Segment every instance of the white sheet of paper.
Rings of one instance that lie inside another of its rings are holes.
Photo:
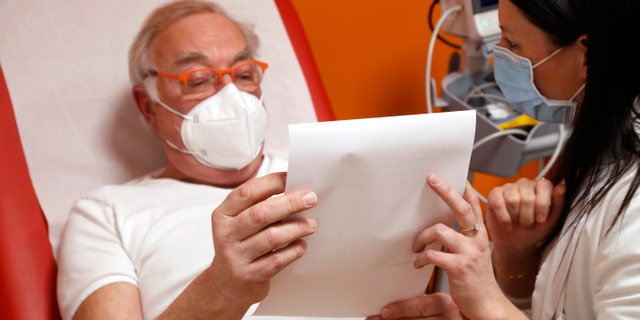
[[[379,313],[384,305],[393,301],[416,296],[424,292],[434,267],[415,269],[412,264],[416,255],[410,249],[415,236],[426,227],[438,223],[452,224],[454,219],[450,210],[426,183],[427,173],[435,173],[462,194],[466,182],[474,137],[476,119],[475,110],[437,113],[289,125],[290,152],[287,191],[303,189],[315,191],[319,197],[317,206],[301,214],[313,216],[318,222],[317,232],[306,238],[308,245],[306,254],[272,279],[270,293],[258,307],[254,315],[325,317],[362,317]]]

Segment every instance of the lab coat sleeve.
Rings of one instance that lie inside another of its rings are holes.
[[[593,307],[598,319],[640,319],[640,195],[638,191],[623,216],[616,223],[607,235],[593,240],[598,242],[597,250],[594,257],[592,284],[593,300]],[[606,209],[606,216],[613,217],[617,211],[617,206],[612,206]],[[611,220],[605,220],[602,226],[601,235],[610,226]],[[620,190],[616,197],[620,199],[626,194],[625,190]]]

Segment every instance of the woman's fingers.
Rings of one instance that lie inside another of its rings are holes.
[[[465,190],[464,196],[470,200],[470,203],[462,197],[448,184],[440,179],[434,174],[430,174],[427,178],[428,183],[431,187],[451,209],[455,214],[456,221],[460,227],[461,232],[466,233],[471,233],[477,231],[482,226],[483,222],[482,213],[476,196],[472,189],[471,185],[467,183]]]

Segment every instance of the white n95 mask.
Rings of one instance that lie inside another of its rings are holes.
[[[161,106],[184,119],[181,128],[181,136],[186,150],[165,139],[168,145],[179,151],[193,155],[199,162],[209,167],[228,170],[239,170],[246,166],[259,155],[265,135],[267,123],[267,114],[261,100],[254,95],[240,90],[233,83],[229,83],[219,92],[197,104],[185,116],[159,100]]]
[[[572,101],[583,89],[584,85],[578,90],[570,100],[552,100],[548,99],[541,94],[536,87],[533,81],[533,70],[560,52],[563,48],[557,50],[533,66],[530,60],[514,53],[506,48],[496,45],[494,48],[494,73],[495,79],[505,98],[512,108],[536,119],[543,122],[554,123],[568,123],[572,120],[577,103]]]

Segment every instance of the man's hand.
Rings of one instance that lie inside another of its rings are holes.
[[[306,243],[301,239],[313,233],[316,228],[316,221],[310,218],[300,216],[292,217],[296,213],[314,207],[318,201],[314,192],[300,191],[283,194],[286,180],[286,173],[275,173],[263,177],[251,180],[234,189],[220,206],[212,213],[212,226],[215,255],[211,268],[221,294],[231,301],[245,301],[248,305],[261,301],[268,293],[270,279],[280,271],[303,255],[306,249]]]

